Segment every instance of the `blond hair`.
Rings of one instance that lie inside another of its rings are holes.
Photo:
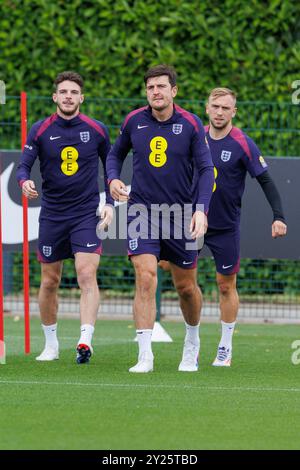
[[[211,90],[211,91],[208,98],[208,102],[210,98],[217,98],[223,96],[230,95],[233,99],[236,104],[237,95],[234,91],[228,88],[224,87],[218,87]]]

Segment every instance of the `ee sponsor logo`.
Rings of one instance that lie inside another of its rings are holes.
[[[79,155],[77,149],[74,147],[69,146],[64,148],[61,152],[61,157],[62,161],[61,168],[62,172],[67,176],[71,176],[75,174],[78,170],[79,167],[77,161]]]
[[[212,193],[213,192],[216,190],[216,180],[218,175],[218,171],[216,167],[214,165],[214,177],[215,181],[214,184]]]
[[[159,136],[155,136],[150,142],[150,146],[151,152],[149,156],[149,160],[151,165],[155,167],[161,167],[165,165],[167,161],[167,156],[165,152],[166,152],[168,145],[167,140],[163,137]]]

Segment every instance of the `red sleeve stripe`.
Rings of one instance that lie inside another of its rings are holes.
[[[127,115],[123,125],[123,129],[125,128],[130,118],[135,115],[141,112],[146,109],[147,109],[148,106],[144,106],[144,107],[139,108],[135,110],[134,110]]]
[[[45,120],[41,125],[38,130],[34,138],[34,140],[38,140],[36,139],[41,136],[46,130],[57,118],[58,117],[56,113],[47,118]]]
[[[175,105],[175,110],[181,114],[182,114],[183,117],[192,124],[196,131],[197,132],[199,132],[199,129],[198,124],[196,120],[192,115],[192,114],[177,105]]]
[[[81,113],[79,113],[79,118],[83,121],[85,122],[93,128],[105,138],[106,137],[105,132],[102,127],[93,120],[87,116]]]
[[[242,131],[238,128],[237,127],[233,127],[230,133],[230,136],[237,142],[238,142],[243,149],[251,161],[252,157],[248,144],[248,143],[245,136]]]

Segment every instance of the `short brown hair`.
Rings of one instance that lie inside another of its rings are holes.
[[[73,71],[66,71],[59,73],[56,78],[53,85],[54,85],[54,90],[56,90],[58,85],[64,81],[68,80],[76,83],[80,86],[80,87],[82,91],[84,84],[82,77],[77,73]]]
[[[236,103],[237,95],[233,90],[225,87],[217,87],[212,90],[209,95],[208,100],[211,98],[217,98],[223,96],[230,95],[234,100]]]
[[[161,64],[156,66],[155,66],[148,69],[144,76],[144,81],[146,85],[149,78],[151,78],[160,76],[164,75],[168,75],[169,81],[172,87],[176,86],[176,82],[177,76],[175,69],[173,67],[166,64]]]

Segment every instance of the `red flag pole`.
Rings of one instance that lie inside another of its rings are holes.
[[[25,350],[25,354],[30,353],[30,322],[29,299],[29,253],[28,230],[28,199],[22,194],[23,216],[23,277],[24,299],[24,330]],[[27,94],[22,91],[21,94],[21,147],[23,151],[26,142],[27,136]]]

